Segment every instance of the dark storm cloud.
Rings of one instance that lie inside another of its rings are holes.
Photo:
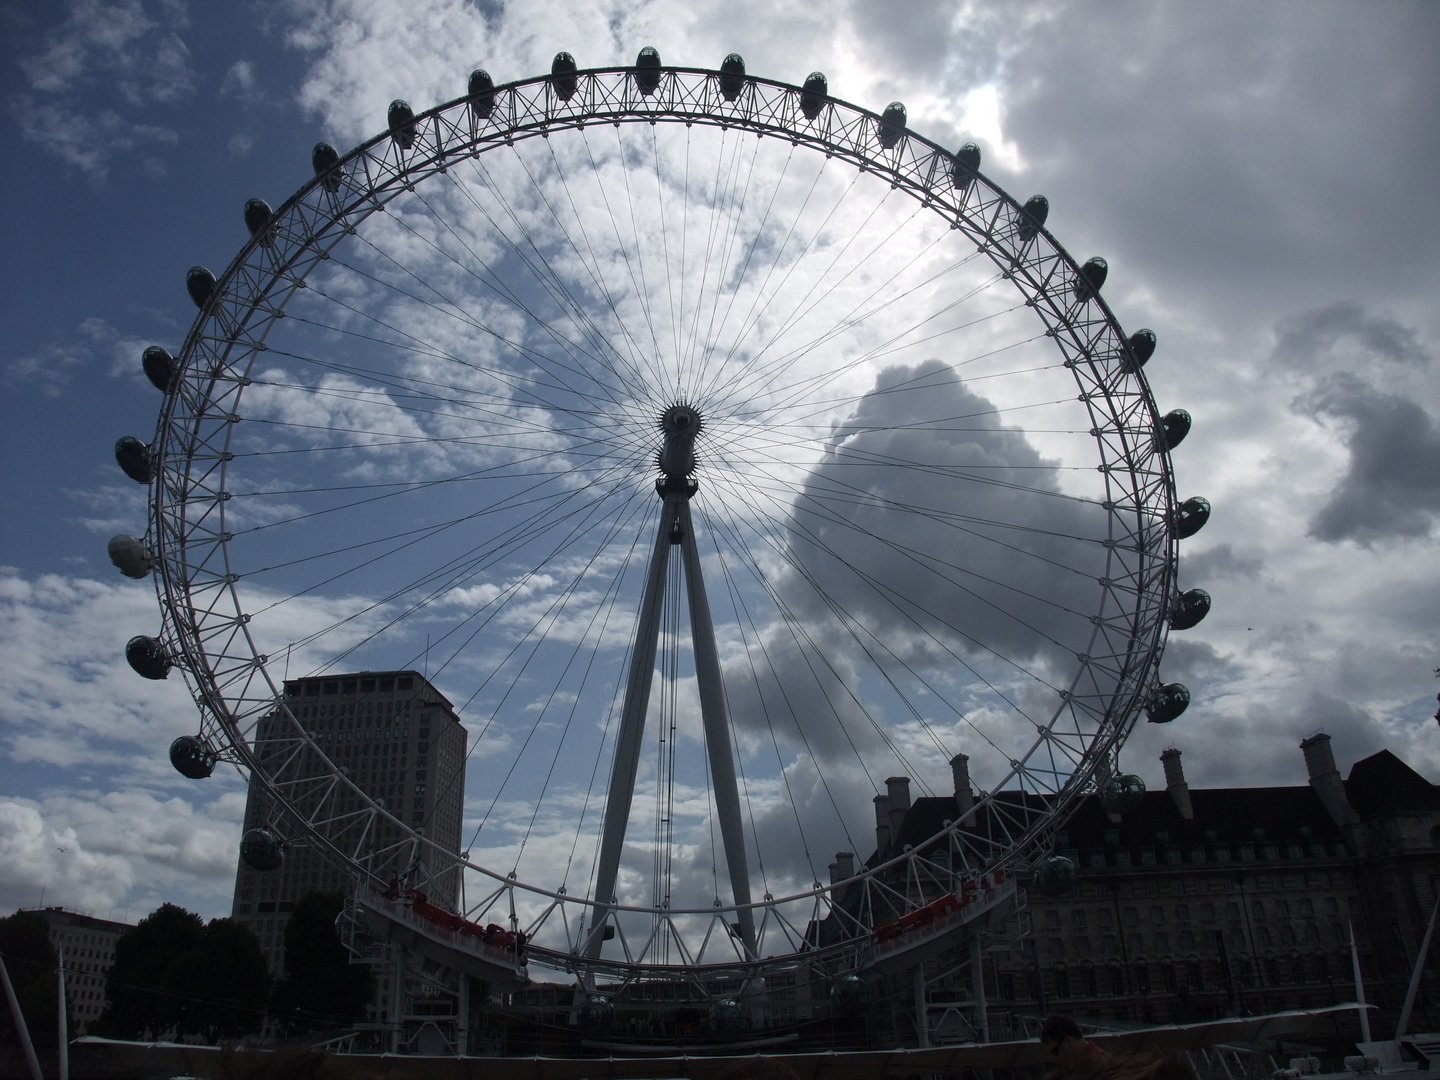
[[[1432,61],[1440,41],[1440,6],[1423,4],[1393,5],[1383,10],[1339,3],[1253,5],[1230,2],[1198,6],[1173,3],[1058,6],[1050,17],[1033,21],[1007,61],[1006,136],[1021,146],[1033,169],[1024,182],[1050,187],[1052,227],[1083,257],[1101,243],[1110,259],[1112,288],[1148,278],[1179,295],[1183,289],[1218,321],[1302,302],[1321,284],[1342,294],[1391,284],[1419,296],[1435,266],[1440,204],[1417,196],[1412,179],[1440,171],[1440,127],[1434,123],[1433,104],[1440,96],[1440,66]]]
[[[1191,555],[1187,550],[1180,558],[1178,571],[1182,589],[1197,587],[1205,588],[1207,582],[1229,579],[1256,579],[1264,568],[1264,561],[1258,557],[1238,555],[1230,543],[1223,543]]]
[[[1012,708],[989,685],[1009,685],[1012,696],[1068,673],[1088,643],[1099,591],[1096,579],[1105,573],[1105,514],[1097,506],[1060,496],[1054,463],[1046,461],[1020,430],[999,424],[996,407],[936,360],[918,366],[886,368],[833,439],[831,451],[807,479],[795,504],[788,540],[789,565],[773,582],[788,609],[789,621],[776,620],[765,633],[765,653],[732,658],[726,674],[737,725],[759,731],[771,725],[794,746],[802,729],[817,760],[856,760],[889,751],[871,716],[891,727],[904,718],[899,702],[882,694],[867,716],[854,699],[857,683],[870,678],[869,703],[876,701],[876,665],[904,684],[915,676],[953,685],[947,694],[967,707]],[[958,722],[957,714],[945,714],[940,723]],[[962,416],[964,424],[936,422]]]
[[[1345,472],[1327,500],[1310,521],[1309,535],[1331,543],[1348,539],[1367,545],[1392,538],[1426,536],[1440,511],[1440,428],[1433,417],[1414,401],[1400,395],[1380,392],[1355,375],[1344,372],[1328,376],[1311,392],[1299,398],[1295,407],[1317,418],[1327,417],[1342,422],[1349,461]]]
[[[1428,365],[1429,358],[1415,330],[1390,316],[1377,314],[1355,301],[1344,301],[1282,320],[1277,327],[1277,338],[1272,357],[1280,363],[1306,371],[1342,364],[1352,368],[1358,364],[1367,366],[1375,360],[1417,366]]]

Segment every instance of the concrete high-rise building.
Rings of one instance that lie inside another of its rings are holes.
[[[48,907],[33,911],[49,925],[49,938],[63,961],[66,974],[66,993],[75,1036],[84,1035],[105,1009],[105,982],[114,962],[116,941],[132,928],[131,924],[96,918],[57,907]]]
[[[285,681],[285,703],[331,761],[345,768],[349,777],[370,798],[383,801],[387,810],[409,827],[423,827],[426,838],[446,851],[460,851],[467,735],[451,703],[421,674],[412,670],[325,675]],[[313,848],[292,844],[279,869],[262,873],[239,861],[231,914],[256,934],[273,975],[283,975],[284,929],[299,897],[313,891],[349,891],[354,883],[349,873]],[[412,859],[412,847],[397,826],[381,823],[368,834],[363,855],[382,879],[402,875]],[[426,886],[431,903],[453,908],[460,897],[458,871],[452,871]],[[263,792],[252,786],[246,803],[245,830],[267,826],[272,811]],[[255,750],[263,757],[270,739],[285,732],[275,720],[261,722]],[[300,772],[319,776],[323,767],[316,758]]]

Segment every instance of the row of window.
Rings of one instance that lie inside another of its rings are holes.
[[[1285,919],[1295,915],[1308,919],[1316,915],[1316,901],[1307,897],[1294,902],[1284,898],[1270,900],[1254,899],[1250,901],[1250,915],[1257,920],[1271,917]],[[1189,903],[1176,903],[1171,910],[1174,920],[1182,923],[1191,922],[1196,914],[1201,922],[1214,922],[1220,910],[1215,903],[1205,902],[1197,905],[1193,913]],[[1089,916],[1086,909],[1076,908],[1070,911],[1070,926],[1074,929],[1086,929]],[[1167,908],[1155,903],[1148,908],[1149,922],[1158,925],[1167,922]],[[1139,907],[1126,906],[1120,909],[1121,923],[1135,926],[1140,920]],[[1053,908],[1045,911],[1044,920],[1046,929],[1059,929],[1062,924],[1062,911]],[[1339,898],[1332,896],[1321,898],[1320,905],[1325,914],[1336,915],[1342,911]],[[1224,917],[1233,921],[1243,917],[1239,900],[1224,903]],[[1096,910],[1096,922],[1102,926],[1112,925],[1115,917],[1111,908],[1103,907]]]
[[[1136,933],[1126,936],[1125,945],[1131,956],[1150,954],[1163,956],[1172,953],[1172,942],[1179,953],[1193,953],[1199,949],[1210,950],[1216,948],[1215,937],[1220,931],[1206,931],[1199,935],[1189,930],[1182,930],[1173,939],[1169,933],[1160,930],[1148,936]],[[1275,932],[1268,926],[1257,927],[1254,934],[1255,943],[1258,948],[1303,945],[1317,946],[1322,944],[1322,933],[1318,924],[1311,922],[1298,929],[1286,924]],[[1091,937],[1082,935],[1071,938],[1068,947],[1070,955],[1083,960],[1092,956]],[[1105,956],[1120,956],[1119,935],[1105,934],[1100,937],[1100,955]],[[1067,953],[1066,941],[1059,937],[1048,937],[1047,952],[1051,960],[1065,959]],[[1329,944],[1339,946],[1348,945],[1349,935],[1343,924],[1335,923],[1330,926]],[[1244,932],[1234,928],[1225,939],[1234,950],[1246,950],[1248,946]]]
[[[1060,965],[1042,970],[1031,966],[1026,972],[1002,971],[997,978],[999,997],[1010,1002],[1020,997],[1040,998],[1040,990],[1055,998],[1110,996],[1123,996],[1135,993],[1224,990],[1233,982],[1238,989],[1326,984],[1346,977],[1344,965],[1321,953],[1303,956],[1253,958],[1245,956],[1228,959],[1228,971],[1218,963],[1207,964],[1197,960],[1184,962],[1113,964],[1100,968],[1084,965],[1073,969]]]
[[[341,680],[311,681],[303,684],[298,680],[286,681],[285,693],[290,696],[299,696],[303,690],[303,696],[310,697],[344,694],[407,691],[414,690],[414,676],[390,676],[371,678],[349,678]]]

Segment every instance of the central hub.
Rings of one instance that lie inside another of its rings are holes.
[[[659,426],[664,437],[664,441],[657,460],[661,470],[668,479],[683,480],[695,470],[694,441],[704,425],[702,417],[696,409],[686,404],[676,404],[668,408],[661,416]]]

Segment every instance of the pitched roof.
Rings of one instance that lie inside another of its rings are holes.
[[[1354,763],[1344,784],[1347,796],[1352,806],[1362,818],[1370,818],[1390,813],[1440,810],[1440,789],[1426,780],[1387,749]]]

